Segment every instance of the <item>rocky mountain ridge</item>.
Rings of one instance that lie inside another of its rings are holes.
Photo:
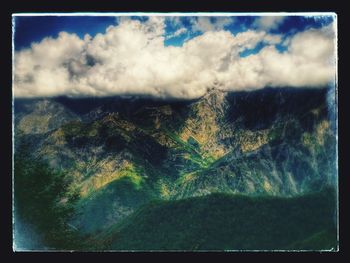
[[[67,196],[58,201],[63,205],[72,193],[78,193],[79,199],[72,224],[78,229],[90,233],[105,229],[123,219],[147,201],[153,199],[174,200],[220,192],[253,195],[294,196],[318,190],[336,183],[336,137],[327,103],[328,89],[309,89],[276,88],[253,91],[229,93],[213,89],[198,100],[186,102],[112,98],[87,100],[60,98],[15,101],[15,138],[16,150],[23,144],[28,146],[32,155],[48,162],[53,169],[63,171],[69,175],[71,182],[66,190]]]

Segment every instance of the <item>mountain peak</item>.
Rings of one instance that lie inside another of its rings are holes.
[[[200,102],[203,103],[207,104],[214,109],[218,109],[223,111],[223,107],[227,104],[226,100],[226,96],[227,92],[223,90],[219,89],[215,87],[213,87],[208,89],[205,95],[200,99]]]
[[[207,96],[221,94],[226,93],[225,91],[216,87],[209,87],[211,88],[207,88],[206,94],[203,96]]]

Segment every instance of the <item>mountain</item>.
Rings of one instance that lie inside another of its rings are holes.
[[[155,200],[172,202],[176,200],[206,196],[217,193],[257,196],[290,197],[298,196],[337,186],[335,112],[329,103],[332,90],[325,88],[317,89],[268,88],[247,92],[226,92],[213,89],[199,99],[190,101],[162,100],[139,97],[82,98],[78,99],[65,97],[15,100],[15,156],[42,161],[52,170],[64,174],[66,184],[60,197],[56,201],[60,206],[73,206],[73,214],[68,221],[69,226],[85,235],[93,236],[105,231],[133,215],[139,208]],[[25,149],[28,154],[20,154]]]
[[[123,222],[111,228],[98,236],[91,242],[91,246],[120,250],[220,250],[266,250],[289,249],[306,250],[331,249],[336,247],[335,215],[334,213],[335,197],[333,189],[327,189],[323,191],[293,198],[271,197],[262,196],[253,197],[220,193],[175,201],[163,201],[153,202],[143,206]]]
[[[26,100],[23,100],[19,103],[15,103],[14,106],[15,106],[14,111],[16,131],[24,134],[25,135],[42,134],[55,129],[59,127],[63,124],[75,120],[80,120],[79,116],[66,108],[65,106],[50,99],[30,99]]]

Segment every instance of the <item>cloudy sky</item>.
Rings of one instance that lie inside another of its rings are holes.
[[[15,97],[72,96],[103,96],[136,94],[154,96],[164,98],[196,98],[202,96],[210,88],[234,91],[239,90],[252,90],[267,87],[323,87],[334,85],[336,68],[335,63],[335,32],[336,24],[335,17],[330,15],[315,16],[160,16],[14,16],[14,93]]]

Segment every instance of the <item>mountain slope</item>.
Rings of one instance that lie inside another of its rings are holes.
[[[239,250],[292,249],[337,249],[335,221],[335,192],[329,188],[320,192],[295,198],[259,197],[253,197],[222,194],[214,194],[203,197],[192,198],[176,201],[154,202],[141,208],[120,224],[101,234],[92,241],[94,245],[102,240],[102,246],[118,250]]]
[[[61,104],[56,102],[51,99],[27,99],[29,100],[24,100],[19,103],[15,103],[15,127],[17,128],[17,132],[25,134],[42,134],[55,129],[59,127],[63,124],[75,120],[80,120],[79,116]]]
[[[217,193],[239,193],[252,195],[293,196],[315,191],[325,186],[336,186],[336,134],[328,105],[330,89],[305,89],[275,88],[254,91],[229,93],[213,89],[203,97],[193,101],[160,101],[142,98],[119,98],[83,99],[61,98],[30,100],[15,100],[16,113],[15,130],[16,155],[22,144],[29,148],[30,156],[45,161],[52,169],[66,173],[70,183],[65,189],[65,194],[56,202],[69,206],[69,197],[78,193],[78,201],[74,206],[75,215],[69,223],[84,234],[95,234],[121,221],[151,199],[174,200]],[[94,217],[94,211],[98,211],[99,216]]]

